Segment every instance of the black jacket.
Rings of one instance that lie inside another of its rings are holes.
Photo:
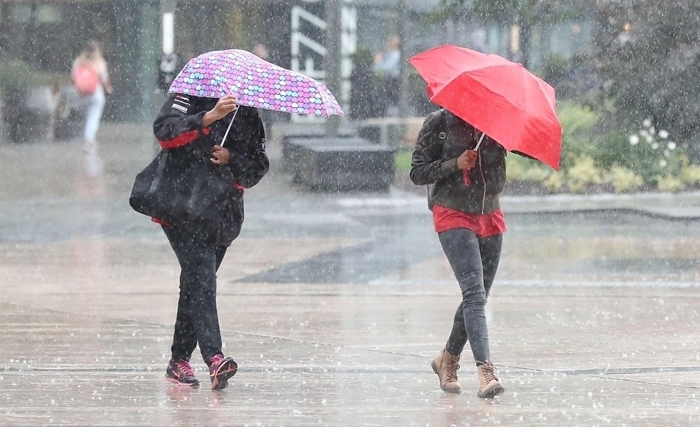
[[[233,177],[232,185],[238,189],[225,206],[218,206],[220,222],[217,227],[224,245],[228,245],[238,234],[243,221],[243,190],[254,186],[262,179],[269,169],[269,162],[265,150],[265,130],[256,108],[240,106],[224,146],[230,153],[229,164],[221,167],[229,167]],[[154,135],[163,149],[169,150],[172,160],[185,163],[202,156],[211,156],[214,145],[220,145],[233,116],[233,113],[203,128],[203,115],[215,106],[217,99],[171,94],[165,102],[153,124]]]
[[[476,166],[467,172],[465,177],[463,173],[457,166],[457,159],[465,150],[474,148],[478,141],[476,129],[472,126],[446,110],[442,109],[428,115],[418,136],[418,140],[413,154],[410,175],[412,182],[417,185],[435,184],[429,193],[430,202],[467,213],[488,214],[500,208],[499,196],[505,185],[506,180],[505,149],[489,137],[485,137],[479,149]]]

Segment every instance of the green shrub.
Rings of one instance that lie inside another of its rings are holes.
[[[695,185],[700,183],[700,167],[695,166],[687,164],[682,167],[681,172],[680,178],[684,184],[689,185]]]
[[[690,186],[695,186],[700,183],[700,167],[691,164],[688,157],[684,152],[678,155],[680,166],[680,172],[678,176],[683,183],[685,187]]]
[[[631,170],[635,170],[634,166],[628,156],[630,148],[628,133],[622,129],[617,128],[601,134],[597,141],[596,147],[590,149],[590,154],[596,163],[601,167],[605,169],[609,169],[619,165],[626,167]]]
[[[3,99],[8,99],[23,93],[33,87],[49,84],[49,76],[45,73],[33,70],[29,65],[22,61],[9,61],[7,62],[0,62],[0,96]]]
[[[621,132],[617,133],[614,138],[607,141],[608,154],[615,153],[614,157],[610,158],[614,165],[622,166],[640,175],[646,184],[656,184],[660,176],[679,176],[681,172],[683,154],[682,150],[676,143],[672,141],[668,132],[664,130],[659,130],[654,127],[652,121],[648,119],[643,121],[641,128],[623,139]],[[603,166],[607,166],[606,162],[602,162]]]
[[[615,166],[610,171],[606,181],[614,186],[616,193],[627,193],[638,189],[642,186],[644,182],[641,176],[630,170],[625,167]]]
[[[410,171],[412,159],[412,151],[408,150],[402,150],[396,152],[394,158],[396,172],[401,172]]]
[[[574,165],[566,171],[566,180],[568,188],[571,192],[578,193],[583,191],[590,184],[600,184],[604,183],[601,169],[597,168],[592,158],[588,156],[583,156],[576,160]]]
[[[682,178],[672,175],[668,175],[664,176],[660,176],[656,178],[657,184],[657,188],[662,191],[673,192],[677,192],[682,191],[685,187],[685,185],[681,179]]]
[[[553,192],[557,192],[561,191],[565,184],[565,174],[559,172],[556,173],[552,173],[543,183],[549,190]]]
[[[512,181],[529,181],[540,182],[545,180],[552,172],[550,168],[537,161],[513,154],[509,154],[506,159],[507,178]]]
[[[599,114],[590,108],[571,102],[561,102],[558,109],[557,115],[562,125],[562,132],[563,136],[562,145],[561,170],[566,170],[574,165],[578,158],[585,155],[592,156],[596,146],[596,139],[594,136],[593,129],[599,118]]]

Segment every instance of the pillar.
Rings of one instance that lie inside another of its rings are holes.
[[[342,89],[342,68],[341,70],[342,56],[341,40],[342,38],[342,14],[343,0],[326,0],[325,10],[327,29],[326,27],[325,42],[327,51],[324,61],[324,66],[326,74],[326,86],[336,97],[340,97]],[[336,137],[340,126],[340,117],[336,116],[330,116],[326,124],[326,135],[329,137]]]
[[[140,0],[138,7],[138,14],[139,16],[137,34],[138,46],[138,53],[137,57],[138,65],[138,85],[141,103],[141,117],[146,121],[152,120],[153,114],[153,108],[152,104],[153,96],[156,90],[157,70],[157,61],[160,55],[161,50],[160,23],[161,18],[160,11],[160,3],[156,0]]]

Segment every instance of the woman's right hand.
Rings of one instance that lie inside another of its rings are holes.
[[[219,99],[214,108],[206,113],[203,118],[203,122],[204,128],[212,124],[212,123],[221,119],[230,113],[238,109],[238,101],[236,97],[232,95],[227,95]]]
[[[470,170],[475,166],[478,155],[477,151],[473,150],[467,150],[457,158],[457,165],[460,170]]]

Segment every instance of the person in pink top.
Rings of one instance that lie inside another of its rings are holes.
[[[97,142],[96,138],[106,101],[105,94],[113,94],[113,89],[109,77],[107,64],[103,56],[98,42],[90,41],[74,61],[72,69],[72,76],[77,92],[83,99],[87,107],[86,122],[84,130],[84,150],[89,153],[95,153],[97,149]]]

